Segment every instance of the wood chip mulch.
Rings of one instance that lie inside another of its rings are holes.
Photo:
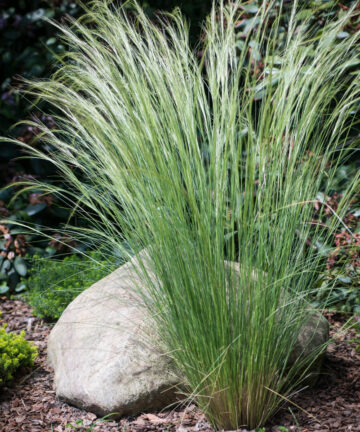
[[[32,370],[23,371],[16,379],[12,387],[0,389],[0,432],[69,432],[73,430],[100,432],[166,431],[189,432],[214,432],[204,415],[193,405],[186,408],[156,413],[145,413],[138,416],[109,422],[99,421],[95,415],[71,406],[58,400],[53,387],[53,373],[47,364],[46,355],[46,341],[51,329],[50,325],[39,319],[33,317],[30,306],[18,300],[10,300],[0,296],[1,325],[6,322],[10,331],[25,330],[28,339],[34,341],[39,350],[39,355]],[[301,432],[360,432],[360,317],[353,318],[353,322],[358,321],[358,326],[339,333],[339,330],[346,320],[343,315],[328,311],[326,315],[331,325],[331,335],[335,340],[328,348],[322,375],[315,388],[304,390],[294,398],[293,402],[301,407],[304,411],[291,404],[284,407],[266,428],[266,432],[280,432],[284,426],[290,431]]]

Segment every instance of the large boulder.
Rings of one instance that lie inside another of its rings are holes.
[[[139,283],[139,279],[133,269],[133,264],[138,265],[134,258],[132,263],[127,263],[80,294],[66,309],[52,330],[48,342],[48,359],[55,372],[55,384],[57,396],[73,405],[101,415],[116,413],[116,416],[129,415],[146,410],[161,409],[175,401],[176,396],[174,386],[177,382],[170,373],[168,359],[157,351],[157,347],[149,345],[149,329],[145,330],[148,337],[144,337],[143,324],[147,322],[143,309],[138,307],[135,296],[135,286]]]
[[[48,353],[49,361],[55,371],[55,383],[57,394],[60,398],[72,404],[101,415],[114,413],[118,416],[135,414],[142,411],[161,409],[176,401],[175,388],[179,381],[171,374],[170,359],[160,352],[155,344],[156,338],[156,331],[148,325],[149,318],[143,308],[139,308],[133,287],[142,283],[133,268],[140,264],[134,257],[132,262],[127,263],[80,294],[66,309],[50,334],[48,345]],[[290,362],[294,361],[327,341],[329,329],[327,320],[310,308],[309,317],[303,325],[290,357]],[[142,262],[146,262],[146,254],[142,252],[142,258]],[[237,272],[239,264],[233,264]],[[154,345],[148,342],[153,339]]]

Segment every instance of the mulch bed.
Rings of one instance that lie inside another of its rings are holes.
[[[58,400],[53,387],[53,373],[46,362],[46,341],[52,326],[41,320],[33,317],[30,306],[18,300],[10,300],[0,296],[0,309],[2,313],[0,324],[7,321],[9,330],[14,331],[26,330],[28,340],[33,340],[40,350],[33,370],[23,371],[12,387],[0,389],[0,432],[38,432],[42,431],[67,432],[72,430],[102,432],[159,431],[196,432],[214,432],[201,412],[193,405],[186,408],[156,413],[145,413],[133,418],[126,418],[119,421],[100,422],[94,426],[97,421],[96,415],[73,407]],[[331,324],[331,336],[335,337],[335,341],[329,346],[324,364],[324,373],[318,382],[316,388],[304,390],[294,398],[293,402],[302,407],[303,411],[293,405],[287,405],[278,413],[265,431],[280,432],[279,426],[287,427],[290,431],[303,432],[347,431],[360,432],[360,350],[356,349],[359,344],[360,334],[354,328],[338,333],[346,319],[343,315],[328,311],[326,315]]]

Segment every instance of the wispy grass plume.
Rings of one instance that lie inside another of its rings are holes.
[[[341,222],[342,212],[359,183],[359,177],[355,178],[328,227],[311,224],[317,192],[326,186],[336,167],[349,154],[344,145],[355,118],[360,90],[358,74],[344,84],[344,77],[360,33],[336,42],[337,35],[350,15],[328,25],[323,33],[310,43],[306,23],[297,23],[295,3],[286,44],[275,66],[271,53],[276,41],[278,22],[270,18],[271,2],[264,2],[257,15],[257,26],[249,32],[241,50],[237,46],[235,28],[241,14],[240,1],[215,6],[206,22],[201,59],[189,47],[188,27],[178,10],[151,22],[137,5],[135,18],[96,0],[81,20],[61,27],[68,49],[61,68],[48,80],[33,83],[30,92],[53,106],[58,130],[52,131],[43,126],[43,138],[54,150],[50,153],[41,153],[29,147],[33,155],[51,161],[70,187],[64,188],[44,184],[41,189],[57,194],[89,219],[91,227],[80,234],[119,249],[125,239],[136,251],[146,247],[156,281],[149,280],[146,265],[140,269],[146,288],[142,292],[142,298],[155,322],[162,342],[174,360],[174,367],[189,393],[217,427],[230,430],[246,425],[252,428],[264,424],[280,405],[278,394],[287,396],[319,353],[290,364],[289,359],[298,333],[309,312],[305,300],[322,264],[316,249],[308,246],[309,240],[330,236]],[[257,64],[253,40],[264,55],[261,76],[256,73]],[[267,25],[271,28],[270,34],[263,31]]]

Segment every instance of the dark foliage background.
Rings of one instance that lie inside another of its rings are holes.
[[[12,136],[32,145],[42,145],[35,141],[39,131],[36,127],[16,125],[18,121],[32,117],[46,123],[51,128],[55,127],[52,117],[43,115],[41,106],[34,109],[30,101],[23,96],[23,79],[46,78],[52,73],[56,64],[56,59],[65,49],[55,28],[43,19],[48,18],[64,23],[68,16],[77,17],[83,12],[78,0],[0,0],[0,136]],[[23,291],[26,287],[24,278],[27,274],[31,256],[48,257],[70,253],[75,245],[79,249],[84,249],[85,245],[75,244],[71,238],[57,232],[69,220],[70,210],[60,206],[55,197],[43,195],[41,190],[21,193],[21,188],[14,183],[32,178],[55,182],[56,176],[51,165],[37,159],[24,159],[22,150],[17,146],[0,142],[0,187],[7,187],[0,191],[0,294]],[[171,10],[179,5],[191,22],[193,35],[199,31],[201,22],[209,9],[212,1],[192,0],[152,0],[140,2],[151,17],[159,10]],[[29,232],[10,222],[30,223],[38,232]],[[76,225],[82,225],[80,218],[71,222]],[[40,233],[45,233],[52,239],[45,239]],[[1,223],[1,219],[6,219],[8,223]]]
[[[76,17],[82,13],[78,0],[20,0],[16,2],[12,0],[0,0],[0,86],[1,90],[0,105],[0,135],[8,135],[10,127],[17,121],[26,117],[29,105],[28,101],[24,100],[19,94],[22,87],[21,78],[38,78],[48,76],[52,69],[56,55],[64,52],[64,47],[59,40],[56,29],[43,20],[44,17],[54,19],[60,22],[68,15]],[[159,9],[170,10],[179,5],[193,23],[194,32],[210,7],[211,0],[197,0],[151,0],[142,3],[150,15]],[[18,150],[11,146],[0,146],[0,157],[9,159],[18,155]],[[17,126],[11,133],[17,136],[22,130]]]

